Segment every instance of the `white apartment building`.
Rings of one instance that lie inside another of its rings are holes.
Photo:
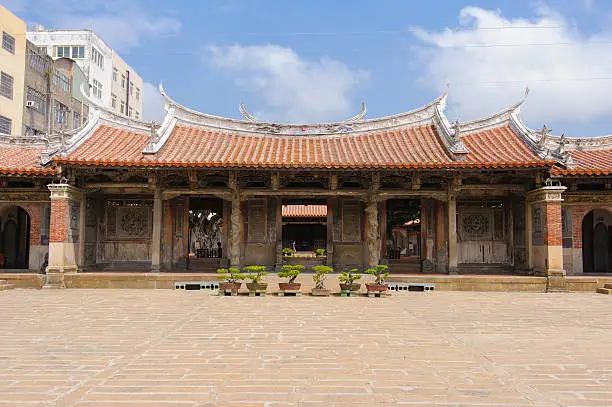
[[[142,119],[142,94],[143,82],[141,77],[107,44],[91,30],[48,30],[38,25],[34,30],[27,32],[27,39],[40,48],[46,48],[46,52],[55,59],[65,57],[74,59],[88,77],[91,100],[118,113],[137,119]]]

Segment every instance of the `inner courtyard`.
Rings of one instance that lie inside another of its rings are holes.
[[[2,316],[0,374],[0,405],[21,406],[101,407],[106,406],[296,406],[475,406],[528,406],[547,407],[612,406],[612,323],[609,296],[586,293],[577,294],[440,292],[398,293],[386,299],[290,297],[219,297],[203,291],[84,289],[50,290],[14,290],[0,293]]]

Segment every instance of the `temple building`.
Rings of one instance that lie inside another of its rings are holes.
[[[257,121],[241,104],[242,120],[218,117],[191,110],[170,99],[160,86],[167,112],[163,123],[147,123],[92,105],[88,122],[76,130],[38,137],[0,136],[0,266],[5,269],[27,269],[37,272],[46,267],[48,286],[61,285],[66,273],[108,270],[166,272],[187,270],[212,271],[221,266],[267,265],[273,271],[287,261],[286,248],[296,253],[321,252],[312,261],[342,269],[388,263],[392,273],[489,273],[546,276],[549,289],[563,289],[567,274],[612,273],[612,137],[576,138],[553,136],[546,127],[538,131],[528,129],[519,117],[523,100],[501,112],[476,121],[450,123],[444,115],[447,93],[419,109],[387,117],[364,119],[365,111],[342,122],[323,124],[282,124]]]

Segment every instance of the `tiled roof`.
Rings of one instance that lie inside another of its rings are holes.
[[[470,153],[462,161],[451,158],[434,125],[425,125],[381,133],[356,135],[352,134],[328,136],[246,135],[219,133],[197,127],[177,126],[156,155],[145,156],[142,152],[150,139],[148,135],[102,125],[83,144],[65,158],[57,157],[56,162],[86,165],[115,166],[227,167],[288,168],[432,168],[515,167],[544,166],[550,164],[538,158],[509,127],[502,127],[461,136]]]
[[[465,161],[468,166],[479,167],[526,167],[552,165],[552,162],[547,162],[538,157],[512,130],[509,126],[503,126],[461,136],[462,141],[469,152],[465,157]]]
[[[151,163],[143,157],[142,152],[149,140],[150,136],[128,131],[120,128],[116,128],[103,125],[98,128],[86,141],[73,152],[64,158],[56,158],[56,162],[89,165],[114,166],[135,166],[150,165]]]
[[[327,205],[282,205],[282,217],[306,218],[327,217]]]
[[[40,158],[43,151],[42,147],[5,146],[4,146],[0,146],[0,174],[23,175],[44,175],[53,174],[57,171],[54,167],[43,168],[40,163]]]
[[[595,150],[569,151],[570,156],[572,157],[576,165],[575,168],[562,169],[557,167],[551,172],[556,175],[608,175],[612,174],[612,149],[608,148],[608,149]]]

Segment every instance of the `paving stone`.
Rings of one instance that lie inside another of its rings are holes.
[[[434,292],[423,295],[402,292],[383,300],[309,297],[281,298],[216,297],[196,291],[102,290],[65,290],[49,291],[13,290],[1,293],[0,406],[65,406],[94,407],[117,406],[256,406],[261,407],[420,406],[471,407],[498,406],[612,406],[612,328],[609,297],[593,294]]]

